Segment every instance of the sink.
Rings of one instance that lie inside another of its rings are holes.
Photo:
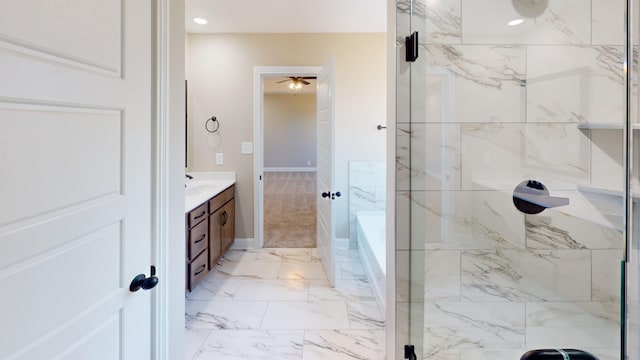
[[[205,184],[195,184],[191,185],[187,183],[187,187],[185,189],[185,194],[186,196],[195,195],[202,193],[215,193],[219,192],[224,189],[221,188],[223,187],[213,184],[209,183]]]
[[[185,213],[190,211],[216,195],[235,183],[235,172],[188,172],[194,178],[190,179],[185,179]]]

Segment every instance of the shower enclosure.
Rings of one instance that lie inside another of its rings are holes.
[[[548,348],[571,348],[584,350],[603,360],[621,359],[623,353],[630,359],[638,359],[637,304],[637,239],[634,219],[636,138],[637,134],[636,65],[625,71],[638,32],[627,30],[627,20],[636,18],[637,5],[623,0],[399,0],[396,4],[397,67],[396,80],[396,349],[388,351],[389,358],[405,359],[405,345],[413,345],[417,359],[442,360],[515,360],[528,350]],[[419,56],[410,61],[415,47]]]

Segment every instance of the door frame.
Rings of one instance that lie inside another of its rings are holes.
[[[254,162],[254,235],[253,244],[244,244],[249,248],[254,248],[261,249],[264,245],[264,193],[263,189],[264,157],[264,104],[263,89],[264,79],[267,77],[299,75],[297,76],[316,76],[322,67],[319,66],[254,66],[254,94],[253,103],[254,125],[254,154],[253,158]]]
[[[185,110],[185,0],[160,0],[153,3],[152,26],[152,74],[152,157],[151,190],[152,208],[151,242],[150,247],[152,263],[156,265],[160,284],[152,291],[151,304],[151,355],[153,360],[167,360],[184,358],[185,340],[184,314],[185,308],[184,291],[185,287],[185,269],[184,265],[185,251],[184,243],[175,239],[184,239],[184,179],[185,131],[184,122]]]

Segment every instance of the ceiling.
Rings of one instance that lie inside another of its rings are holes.
[[[186,0],[186,32],[191,33],[336,33],[386,32],[386,0],[229,0]],[[196,16],[209,20],[207,25],[199,25],[192,21]]]

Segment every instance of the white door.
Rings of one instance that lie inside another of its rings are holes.
[[[139,273],[150,274],[150,174],[151,16],[150,1],[122,0],[0,0],[0,196],[0,359],[119,359],[150,359],[150,291],[129,292],[130,281]]]
[[[317,121],[318,125],[317,158],[317,246],[319,255],[328,280],[331,286],[335,286],[334,240],[335,234],[335,226],[333,206],[334,201],[339,197],[339,191],[334,188],[334,120],[335,116],[334,112],[335,59],[333,57],[317,74]]]

